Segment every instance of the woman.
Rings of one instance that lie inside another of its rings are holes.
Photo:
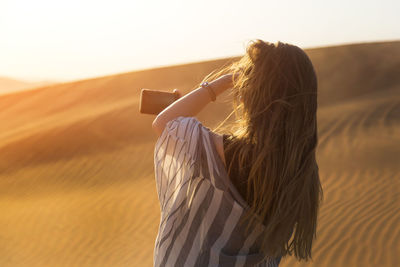
[[[154,266],[278,266],[282,257],[294,254],[299,261],[311,259],[312,241],[316,237],[317,217],[323,192],[320,182],[316,157],[317,135],[317,77],[311,61],[303,50],[296,46],[280,42],[274,44],[257,39],[249,43],[245,56],[203,79],[208,82],[179,99],[162,111],[153,122],[153,129],[159,136],[155,147],[154,160],[157,189],[161,210],[161,219],[154,251]],[[229,134],[222,134],[205,127],[194,116],[213,99],[228,89],[233,98],[233,106],[236,116],[235,125],[229,125]]]

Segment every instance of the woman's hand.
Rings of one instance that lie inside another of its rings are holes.
[[[182,97],[182,93],[177,89],[174,89],[173,92],[175,94],[177,94],[179,100],[180,97]]]

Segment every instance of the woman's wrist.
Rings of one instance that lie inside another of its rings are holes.
[[[209,83],[209,85],[216,95],[217,96],[221,94],[225,91],[230,88],[232,88],[232,76],[230,75],[224,75],[216,79]]]

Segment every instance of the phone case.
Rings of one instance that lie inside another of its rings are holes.
[[[147,89],[143,88],[141,91],[140,100],[139,111],[140,113],[151,114],[158,114],[167,107],[179,98],[179,96],[177,93],[169,92],[158,90]]]

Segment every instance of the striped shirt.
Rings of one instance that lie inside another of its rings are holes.
[[[252,229],[247,237],[244,232],[245,226],[238,224],[240,218],[249,207],[230,180],[223,162],[218,153],[211,137],[212,131],[194,117],[184,117],[180,116],[169,121],[155,145],[154,156],[156,187],[160,205],[161,215],[158,233],[155,242],[153,264],[157,266],[278,266],[282,257],[274,259],[261,253],[260,246],[264,226],[260,224]]]

